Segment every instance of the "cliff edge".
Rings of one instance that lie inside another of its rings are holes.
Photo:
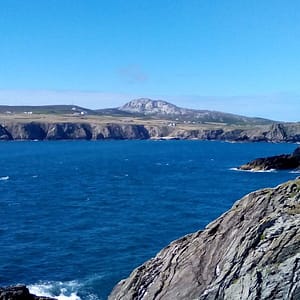
[[[186,236],[173,242],[154,257],[133,271],[130,276],[116,285],[109,297],[110,300],[141,299],[181,300],[196,299],[202,300],[219,299],[238,299],[242,300],[261,299],[300,299],[300,178],[298,178],[273,188],[268,188],[251,193],[235,203],[232,208],[210,224],[203,230]]]

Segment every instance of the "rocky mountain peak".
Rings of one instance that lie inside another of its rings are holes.
[[[138,113],[146,115],[155,114],[162,115],[166,115],[170,114],[173,115],[180,114],[182,110],[182,109],[168,102],[161,100],[154,100],[147,98],[139,98],[141,99],[136,99],[129,102],[119,108],[119,110],[134,113]]]
[[[207,122],[233,124],[269,124],[274,123],[270,120],[258,118],[253,118],[222,112],[197,109],[183,108],[162,100],[154,100],[147,98],[142,98],[133,100],[118,108],[117,107],[118,111],[135,114],[147,115],[155,117],[174,120],[181,121],[200,123]]]

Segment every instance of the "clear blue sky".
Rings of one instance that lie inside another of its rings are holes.
[[[0,8],[0,104],[16,105],[22,104],[71,103],[93,108],[114,107],[138,97],[160,98],[182,106],[219,110],[249,115],[258,115],[280,120],[299,121],[300,95],[300,1],[292,0],[109,0],[1,0]]]

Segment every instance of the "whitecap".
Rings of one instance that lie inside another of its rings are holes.
[[[251,172],[264,173],[277,172],[276,169],[271,169],[267,170],[251,170]]]
[[[289,173],[295,174],[299,174],[300,172],[300,170],[294,170],[289,172]]]
[[[11,177],[7,176],[4,176],[0,177],[1,182],[2,181],[5,181],[9,179]]]
[[[30,293],[40,296],[49,297],[54,297],[59,300],[81,300],[81,299],[77,294],[78,288],[79,290],[80,284],[76,281],[70,281],[68,282],[40,282],[36,284],[30,285],[28,287]]]
[[[277,172],[276,169],[262,170],[258,170],[254,169],[246,170],[241,169],[234,167],[236,168],[231,168],[228,170],[235,171],[244,172],[259,173],[264,173]]]
[[[228,170],[235,171],[243,171],[241,169],[234,167],[235,168],[231,168]]]

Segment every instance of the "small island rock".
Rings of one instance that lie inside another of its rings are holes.
[[[299,147],[291,154],[286,154],[274,156],[263,158],[258,158],[239,167],[240,170],[250,170],[254,171],[267,170],[286,170],[299,169],[300,167],[300,147]]]

